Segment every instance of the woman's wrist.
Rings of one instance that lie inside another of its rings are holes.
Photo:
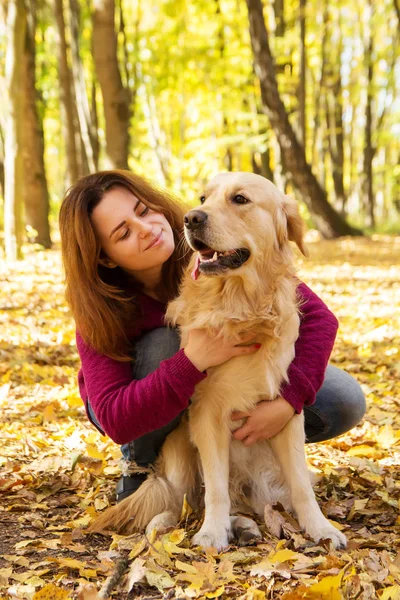
[[[188,359],[200,372],[204,372],[206,368],[199,360],[194,358],[191,352],[187,348],[183,348],[184,352],[185,355]]]

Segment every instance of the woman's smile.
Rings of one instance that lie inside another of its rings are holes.
[[[145,250],[147,250],[160,245],[163,241],[163,235],[162,229],[159,233],[147,247]]]

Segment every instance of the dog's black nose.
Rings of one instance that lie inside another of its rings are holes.
[[[190,210],[184,217],[184,223],[186,227],[190,230],[194,230],[198,228],[204,224],[207,220],[208,216],[204,211],[198,210]]]

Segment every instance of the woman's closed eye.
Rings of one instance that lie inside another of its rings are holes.
[[[130,228],[126,229],[124,233],[118,240],[119,241],[124,240],[128,238],[130,234],[130,229],[128,229]]]
[[[141,217],[146,215],[149,211],[150,210],[149,207],[145,206],[143,210],[143,211],[140,212],[140,215]]]

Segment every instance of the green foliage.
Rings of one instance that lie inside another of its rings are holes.
[[[196,197],[207,179],[220,170],[253,170],[253,156],[259,163],[262,152],[269,150],[272,170],[279,166],[275,135],[262,111],[258,82],[253,66],[245,0],[184,1],[170,0],[129,1],[119,0],[116,6],[116,30],[118,34],[118,54],[122,80],[133,92],[129,167],[170,188],[188,202]],[[327,102],[332,112],[341,101],[344,139],[344,187],[348,200],[346,208],[349,218],[366,225],[367,207],[362,197],[365,107],[367,89],[366,54],[369,26],[373,33],[373,79],[370,85],[373,101],[374,186],[378,227],[385,228],[398,218],[393,204],[399,200],[400,187],[397,169],[400,148],[398,132],[399,106],[395,101],[399,85],[395,67],[398,56],[398,24],[392,1],[385,0],[375,7],[370,17],[364,0],[337,0],[327,3],[324,23],[325,3],[309,0],[306,6],[306,123],[307,127],[306,154],[315,174],[328,192],[329,199],[337,208],[333,178],[333,164],[328,148],[328,137],[337,133],[331,123],[327,126]],[[37,4],[37,88],[40,96],[39,107],[44,124],[47,175],[54,213],[66,188],[66,162],[58,68],[58,44],[53,6],[43,1]],[[299,124],[300,35],[298,2],[289,0],[285,3],[284,36],[275,36],[275,17],[272,7],[266,4],[264,13],[275,61],[279,89],[292,125],[298,131]],[[80,0],[80,53],[84,68],[89,102],[96,79],[92,55],[92,23],[89,3]],[[99,117],[100,169],[104,166],[105,127],[101,95],[98,89],[97,107]],[[0,34],[0,78],[5,74],[5,40]],[[335,91],[335,84],[340,73],[342,92],[340,98]],[[324,81],[320,84],[324,45],[325,49]],[[6,113],[0,101],[0,124]],[[125,30],[121,30],[120,5],[123,13]],[[68,27],[68,11],[65,3],[66,22]],[[315,127],[319,132],[314,141]]]

